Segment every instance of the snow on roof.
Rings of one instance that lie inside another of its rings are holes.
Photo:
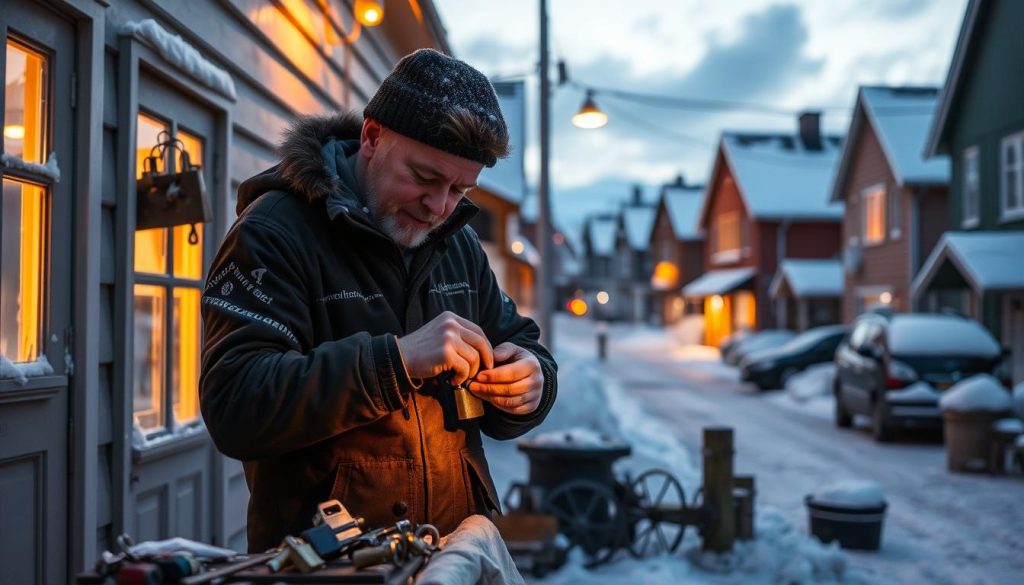
[[[699,217],[704,189],[700,187],[674,187],[665,188],[664,196],[665,205],[670,219],[673,231],[677,239],[696,239],[701,237],[699,229]]]
[[[650,245],[650,239],[656,213],[656,208],[647,206],[630,206],[623,209],[622,216],[624,229],[627,241],[633,250],[642,251],[647,250]]]
[[[614,218],[608,217],[596,217],[591,219],[589,226],[590,241],[593,252],[597,255],[602,256],[612,256],[615,247],[616,225]]]
[[[974,320],[949,315],[914,313],[905,313],[892,316],[888,331],[888,344],[894,355],[909,356],[973,356],[989,358],[999,356],[1000,346],[986,329]]]
[[[140,21],[125,22],[121,29],[121,34],[132,36],[154,48],[165,60],[200,82],[234,101],[237,97],[235,86],[231,75],[208,60],[194,47],[182,39],[180,35],[172,34],[151,18]]]
[[[948,183],[950,175],[949,157],[941,156],[926,160],[923,154],[924,146],[931,123],[939,89],[931,87],[862,87],[861,92],[862,103],[876,133],[898,183],[923,183],[927,184]]]
[[[758,134],[724,133],[721,140],[722,150],[751,216],[757,219],[806,218],[839,220],[843,214],[843,204],[829,202],[830,187],[835,165],[838,160],[840,137],[825,136],[822,150],[808,150],[803,147],[798,137],[782,134]]]
[[[1013,290],[1024,290],[1024,271],[1020,267],[1020,254],[1024,247],[1024,232],[1018,231],[1002,232],[946,232],[924,263],[913,283],[913,289],[917,291],[928,285],[939,273],[948,261],[959,274],[975,288],[982,291]]]
[[[794,296],[801,297],[837,297],[842,295],[844,290],[844,276],[842,264],[839,260],[823,259],[787,259],[782,261],[770,288],[771,295],[776,296],[783,279],[787,282]]]
[[[526,192],[524,164],[525,138],[525,96],[524,81],[494,83],[495,93],[509,132],[510,146],[510,154],[507,158],[498,160],[494,167],[483,169],[477,182],[487,190],[513,203],[522,203]]]
[[[730,292],[741,286],[754,276],[754,268],[735,268],[709,271],[683,288],[683,294],[687,296],[700,297],[723,294]]]

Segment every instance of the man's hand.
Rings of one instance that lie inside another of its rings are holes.
[[[409,377],[422,379],[434,377],[446,372],[452,372],[451,384],[459,385],[476,376],[479,371],[493,369],[494,357],[490,343],[479,326],[449,311],[445,311],[417,330],[397,340]]]
[[[539,407],[543,393],[544,378],[540,363],[534,354],[514,344],[508,342],[495,346],[493,358],[496,362],[508,362],[496,368],[482,370],[470,384],[468,389],[482,399],[490,402],[497,408],[509,413],[520,415],[532,413]]]

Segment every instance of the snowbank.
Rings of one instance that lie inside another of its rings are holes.
[[[831,395],[833,382],[836,371],[835,363],[822,363],[810,366],[803,371],[793,375],[787,381],[785,387],[787,394],[794,400],[798,402],[804,402],[812,398]]]
[[[0,379],[13,379],[22,385],[26,384],[30,377],[44,376],[53,374],[53,368],[49,363],[45,355],[41,355],[33,362],[15,363],[5,357],[0,356]]]
[[[1011,406],[1011,399],[1009,394],[999,381],[989,374],[977,374],[955,384],[940,400],[940,405],[943,411],[975,412],[980,411],[1000,412],[1010,410]]]
[[[572,428],[567,430],[540,434],[530,440],[530,444],[538,446],[560,447],[584,449],[606,447],[616,444],[609,438],[589,429],[583,428]]]
[[[843,480],[823,487],[811,495],[812,500],[817,504],[840,507],[857,508],[868,508],[880,506],[886,502],[880,484],[871,480]]]

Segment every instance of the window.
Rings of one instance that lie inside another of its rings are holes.
[[[862,192],[863,208],[863,245],[876,245],[882,242],[885,236],[885,189],[883,185],[876,185],[866,189]]]
[[[0,203],[0,354],[15,362],[35,361],[42,353],[42,338],[46,274],[51,179],[36,170],[20,169],[2,176],[2,199]],[[6,44],[3,133],[4,153],[28,163],[44,164],[44,154],[47,150],[49,107],[48,61],[46,56],[10,37]]]
[[[734,211],[720,214],[712,226],[712,260],[720,262],[734,261],[739,259],[743,239],[740,212]]]
[[[141,230],[135,231],[134,340],[133,395],[134,421],[141,431],[148,435],[192,422],[198,419],[198,389],[200,342],[200,322],[199,309],[203,272],[203,224]],[[141,177],[145,160],[153,146],[170,135],[182,142],[192,164],[203,165],[204,146],[201,139],[176,125],[140,112],[137,124],[136,177]],[[174,171],[182,168],[181,152],[173,159]],[[158,161],[157,169],[162,172],[169,161]]]
[[[887,191],[889,207],[889,221],[890,227],[889,232],[891,240],[898,240],[902,232],[902,190],[896,185],[892,185]]]
[[[1020,132],[1006,137],[1002,140],[1001,157],[1001,218],[1006,219],[1015,219],[1024,216],[1024,151],[1024,132]]]
[[[963,227],[973,227],[979,224],[979,197],[980,185],[979,146],[972,146],[964,150],[963,157],[963,187],[962,191],[963,203],[963,216],[962,223]]]

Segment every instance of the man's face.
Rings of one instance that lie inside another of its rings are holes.
[[[363,186],[371,214],[388,236],[404,248],[413,248],[422,244],[433,230],[442,224],[451,215],[459,201],[474,187],[483,165],[437,149],[384,128],[372,120],[367,120],[364,124],[360,153],[366,160],[366,172]]]

